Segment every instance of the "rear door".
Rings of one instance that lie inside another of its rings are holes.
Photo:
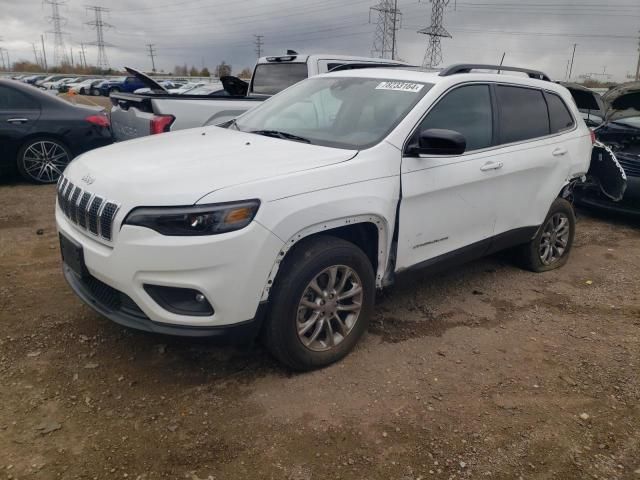
[[[496,235],[523,233],[522,241],[533,235],[546,216],[551,204],[560,192],[572,169],[572,141],[578,139],[575,120],[572,115],[554,115],[551,122],[547,98],[555,113],[564,103],[556,94],[547,94],[540,89],[521,86],[501,84],[495,86],[499,124],[500,162],[503,166],[496,173],[495,194],[497,209]]]
[[[0,162],[4,165],[15,163],[17,152],[24,138],[34,127],[40,116],[40,107],[38,102],[32,97],[18,89],[6,85],[0,85]]]
[[[444,255],[454,252],[461,258],[480,256],[486,249],[496,221],[496,151],[492,148],[495,142],[495,125],[490,86],[486,84],[467,84],[455,88],[446,93],[427,114],[414,133],[433,128],[454,130],[462,134],[467,141],[467,152],[458,156],[403,156],[401,172],[402,198],[400,206],[397,269],[401,270],[419,264],[428,265],[430,261],[445,259]]]

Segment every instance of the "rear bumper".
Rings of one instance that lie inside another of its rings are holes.
[[[129,297],[94,278],[82,279],[73,272],[67,265],[63,263],[63,273],[67,282],[74,292],[88,305],[98,313],[112,321],[123,326],[143,331],[167,335],[191,337],[216,337],[228,343],[239,344],[252,342],[258,336],[266,311],[266,303],[261,303],[254,318],[228,326],[208,327],[187,326],[161,323],[150,320]]]

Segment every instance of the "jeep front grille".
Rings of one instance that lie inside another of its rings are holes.
[[[70,221],[92,234],[109,241],[112,239],[113,221],[118,210],[119,206],[115,203],[106,200],[87,191],[83,191],[81,187],[75,185],[66,178],[62,176],[58,182],[57,191],[58,204],[61,210]]]

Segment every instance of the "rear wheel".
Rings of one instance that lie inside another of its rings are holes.
[[[86,93],[84,88],[82,88],[79,90],[79,94],[84,95],[86,94],[84,93]]]
[[[341,359],[349,353],[366,330],[373,309],[375,290],[375,278],[371,263],[363,251],[353,244],[335,237],[323,236],[313,238],[299,245],[284,262],[272,295],[272,307],[265,330],[265,341],[272,354],[283,363],[295,370],[309,370],[326,366]]]
[[[91,95],[94,96],[100,96],[101,94],[100,90],[96,88],[92,89],[91,90]]]
[[[519,247],[519,254],[524,267],[535,272],[542,272],[561,267],[567,262],[575,234],[575,215],[571,204],[565,199],[557,198],[552,205],[544,222],[532,241]]]
[[[55,183],[73,157],[69,148],[59,140],[46,137],[38,137],[30,140],[22,146],[18,153],[17,166],[20,173],[26,180],[36,183],[46,184],[49,183]]]
[[[117,93],[120,92],[120,88],[118,87],[113,87],[109,89],[109,94],[113,93]]]

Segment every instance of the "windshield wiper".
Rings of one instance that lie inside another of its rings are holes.
[[[291,133],[274,130],[254,130],[249,132],[250,133],[267,136],[275,138],[279,138],[289,140],[297,141],[307,143],[312,143],[309,139],[292,134]]]

